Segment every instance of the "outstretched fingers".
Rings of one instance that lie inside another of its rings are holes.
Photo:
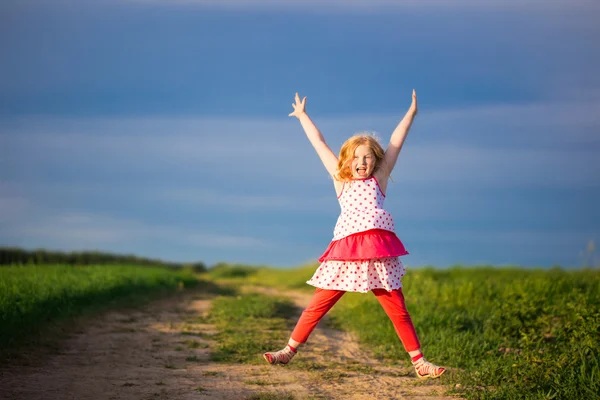
[[[307,98],[306,96],[301,100],[299,95],[297,92],[295,95],[295,103],[291,104],[294,109],[295,110],[291,113],[287,115],[290,116],[298,116],[303,113],[305,112],[305,103]]]

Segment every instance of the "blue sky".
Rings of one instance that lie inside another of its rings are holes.
[[[397,233],[411,254],[403,259],[408,266],[467,264],[542,266],[582,266],[582,255],[590,241],[600,243],[600,44],[600,4],[596,1],[330,1],[281,2],[265,0],[231,1],[90,0],[78,1],[4,0],[0,5],[0,245],[67,250],[97,249],[176,261],[235,262],[291,267],[316,259],[328,245],[339,210],[331,181],[296,120],[288,117],[295,92],[308,96],[307,110],[336,153],[345,139],[358,131],[374,131],[384,144],[409,105],[412,88],[418,91],[420,110],[395,169],[385,205],[395,216]]]

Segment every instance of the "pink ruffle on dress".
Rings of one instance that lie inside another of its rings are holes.
[[[351,181],[343,190],[339,198],[341,212],[334,230],[334,238],[324,253],[319,259],[321,263],[311,279],[307,283],[318,288],[359,292],[367,292],[377,287],[389,291],[402,287],[402,278],[407,272],[398,257],[408,254],[403,244],[394,232],[394,223],[391,214],[383,209],[384,195],[379,187],[377,180],[372,176],[366,179]]]
[[[372,229],[372,230],[361,232],[347,236],[341,239],[332,241],[319,260],[321,262],[328,260],[363,261],[378,258],[385,258],[406,255],[408,253],[400,240],[393,232],[381,229]]]

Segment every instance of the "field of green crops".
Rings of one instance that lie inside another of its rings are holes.
[[[560,269],[542,270],[488,268],[411,269],[403,282],[407,305],[421,340],[425,356],[438,364],[450,367],[452,372],[442,378],[447,383],[460,384],[458,393],[468,398],[498,399],[517,398],[544,399],[600,399],[600,270],[565,271]],[[362,342],[377,357],[388,361],[409,360],[384,312],[372,295],[348,293],[330,312],[336,327],[356,332]],[[230,278],[284,288],[312,288],[304,283],[314,271],[314,266],[288,271],[264,268],[254,269],[241,266],[231,266],[210,271],[215,279]]]
[[[0,267],[0,350],[9,348],[33,336],[50,323],[86,312],[97,311],[107,307],[130,304],[161,292],[174,292],[178,287],[195,285],[198,280],[190,271],[177,271],[169,268],[159,267],[107,265],[94,266],[30,265],[28,266],[8,266]]]

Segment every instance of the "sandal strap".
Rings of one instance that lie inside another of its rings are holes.
[[[415,369],[420,376],[426,376],[437,377],[441,375],[445,370],[445,368],[435,365],[427,361],[423,358],[422,358],[414,364]]]

